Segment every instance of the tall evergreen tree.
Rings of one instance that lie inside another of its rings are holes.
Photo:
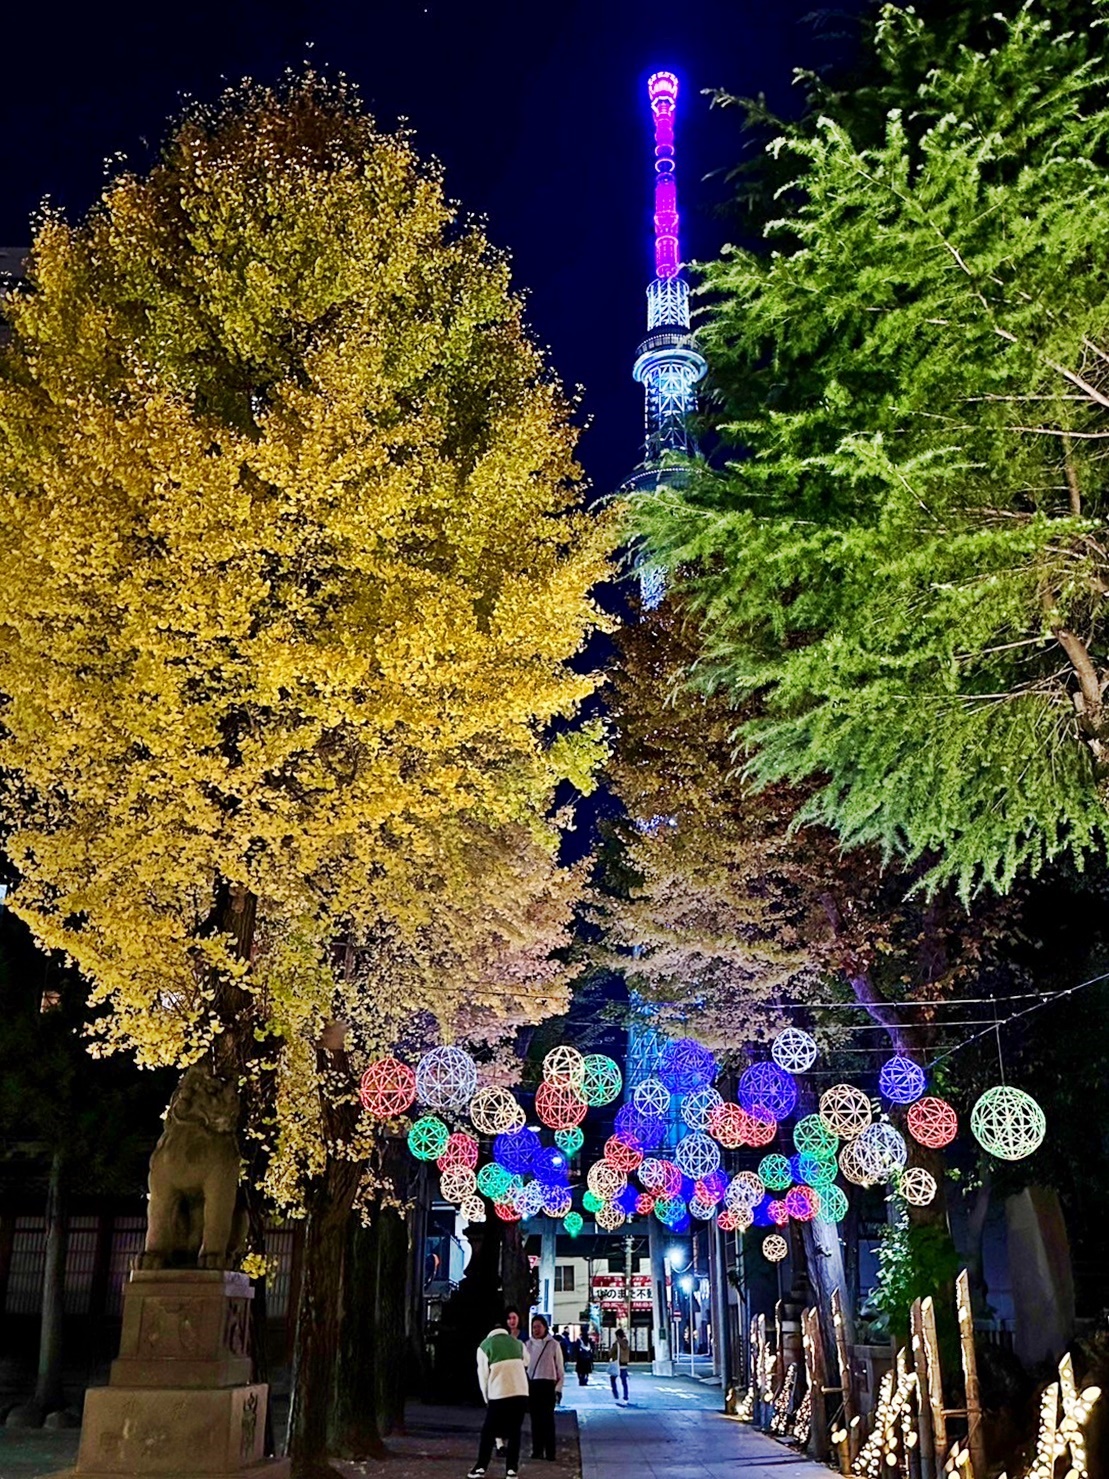
[[[701,465],[687,483],[636,500],[633,527],[684,590],[700,618],[696,682],[760,704],[737,727],[757,779],[815,783],[803,815],[831,827],[849,845],[872,845],[912,862],[931,859],[931,881],[953,880],[966,895],[986,881],[1002,889],[1061,853],[1080,859],[1104,845],[1109,733],[1106,688],[1105,408],[1109,407],[1109,123],[1099,31],[1068,32],[1056,8],[1030,5],[953,47],[941,48],[914,12],[886,8],[874,33],[881,125],[830,98],[824,115],[782,132],[769,151],[783,184],[779,219],[765,225],[766,249],[729,251],[704,273],[710,300],[701,340],[711,367],[711,422],[736,455],[721,474]]]

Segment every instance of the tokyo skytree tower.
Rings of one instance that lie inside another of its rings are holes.
[[[695,449],[687,424],[697,405],[695,386],[706,375],[707,363],[696,348],[690,330],[689,287],[681,272],[674,134],[679,83],[671,72],[657,72],[648,79],[647,89],[654,130],[654,277],[647,289],[647,335],[638,348],[632,375],[645,391],[645,438],[643,459],[624,486],[624,491],[649,491],[682,477],[681,470],[662,466],[666,452],[692,453]],[[662,576],[640,564],[639,574],[643,607],[651,609],[662,597]]]

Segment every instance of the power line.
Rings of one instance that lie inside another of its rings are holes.
[[[1000,1028],[1061,999],[1072,995],[1090,986],[1109,979],[1109,973],[1105,973],[1055,993],[1032,1005],[1003,1019],[993,1019],[988,1026],[931,1060],[927,1067],[932,1068],[956,1052],[987,1035],[991,1032],[999,1032]]]

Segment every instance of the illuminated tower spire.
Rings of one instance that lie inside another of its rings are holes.
[[[640,492],[680,479],[681,471],[661,466],[666,452],[692,453],[696,448],[688,430],[688,420],[696,409],[696,385],[706,373],[707,363],[695,347],[690,330],[689,286],[681,274],[675,157],[675,121],[679,83],[673,72],[657,72],[648,79],[647,89],[654,130],[654,277],[647,289],[647,336],[639,347],[633,370],[634,379],[645,387],[645,456],[625,487]],[[661,597],[661,583],[648,569],[640,568],[643,605],[655,606]]]

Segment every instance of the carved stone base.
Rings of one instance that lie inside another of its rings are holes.
[[[109,1387],[90,1389],[86,1395],[79,1452],[73,1479],[255,1479],[280,1479],[288,1464],[262,1458],[269,1387],[250,1383],[250,1303],[254,1294],[246,1275],[210,1270],[140,1270],[133,1272],[125,1294],[120,1356],[113,1364]]]

